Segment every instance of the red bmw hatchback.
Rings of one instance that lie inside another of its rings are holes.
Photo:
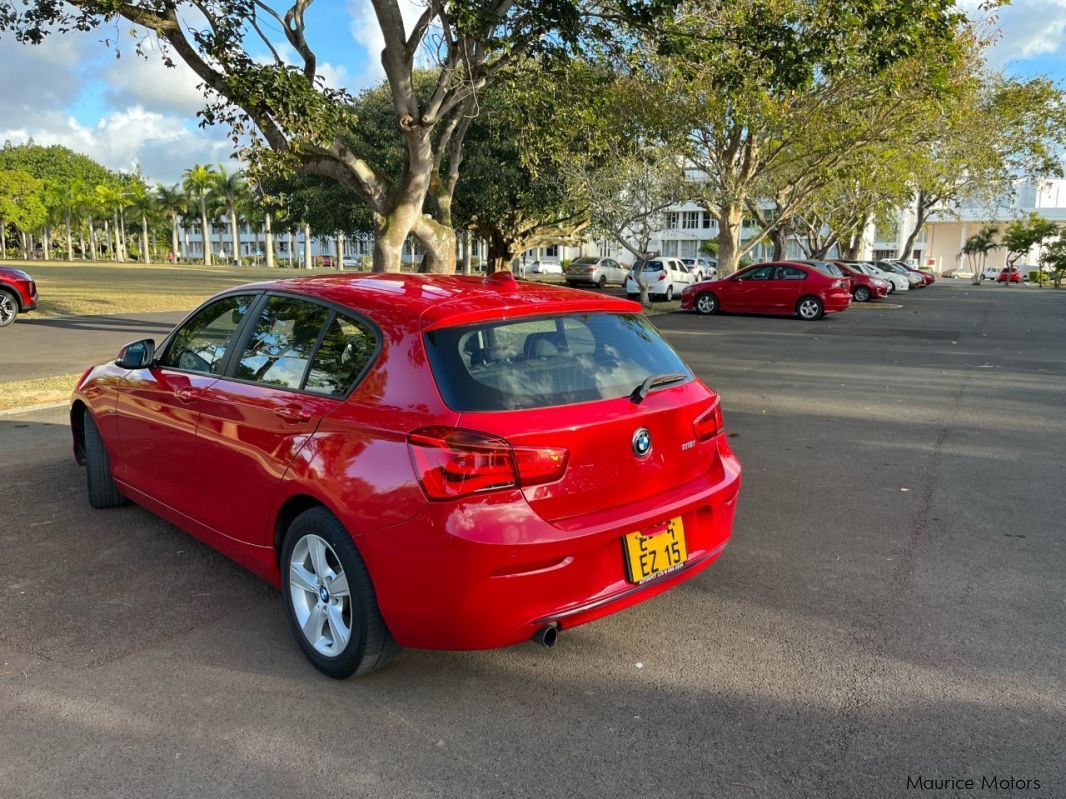
[[[730,538],[741,469],[725,437],[718,396],[693,375],[632,302],[581,291],[518,283],[508,274],[482,279],[419,275],[340,275],[284,280],[232,289],[202,304],[157,347],[150,339],[124,346],[117,361],[90,369],[78,383],[70,408],[75,457],[87,467],[89,502],[100,509],[133,500],[208,543],[280,588],[296,641],[315,667],[336,678],[365,673],[388,662],[399,646],[441,649],[492,649],[531,639],[550,646],[560,631],[645,600],[700,572],[718,556]]]
[[[681,308],[687,310],[694,310],[702,314],[713,314],[723,311],[793,315],[809,321],[820,319],[824,314],[845,310],[851,303],[850,282],[838,265],[824,262],[791,261],[778,263],[755,264],[721,280],[700,282],[686,288],[682,293]]]
[[[6,326],[14,322],[19,313],[31,311],[37,309],[38,297],[36,283],[30,275],[19,269],[8,267],[0,266],[0,327]]]

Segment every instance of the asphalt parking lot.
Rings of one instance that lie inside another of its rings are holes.
[[[899,299],[902,308],[861,307],[817,323],[743,316],[658,315],[654,321],[706,382],[721,392],[733,446],[746,470],[732,544],[719,561],[696,579],[641,606],[564,633],[554,651],[528,645],[478,654],[405,651],[390,668],[365,679],[335,682],[312,670],[289,638],[279,595],[216,553],[136,507],[91,513],[84,497],[84,475],[71,459],[63,409],[0,417],[0,545],[0,797],[498,797],[513,796],[870,797],[1003,795],[1003,790],[980,790],[981,778],[1038,780],[1041,786],[1010,795],[1066,796],[1066,574],[1063,407],[1066,402],[1066,292],[942,283]],[[913,776],[974,779],[979,788],[962,792],[907,789]]]

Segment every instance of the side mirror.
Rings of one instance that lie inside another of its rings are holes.
[[[144,339],[127,344],[121,348],[115,361],[116,366],[128,369],[141,369],[150,366],[154,359],[155,343],[153,339]]]

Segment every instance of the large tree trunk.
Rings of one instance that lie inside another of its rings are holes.
[[[516,250],[515,242],[504,237],[500,231],[495,229],[489,232],[487,261],[488,265],[488,273],[492,273],[511,270],[511,265],[514,259]]]
[[[929,197],[923,192],[919,191],[917,199],[916,209],[917,211],[915,224],[908,237],[901,252],[897,253],[897,258],[904,259],[909,258],[913,250],[913,246],[925,223],[928,211],[932,204]]]
[[[772,244],[772,252],[771,261],[777,261],[784,260],[787,243],[787,232],[784,227],[779,225],[775,227],[767,234]]]
[[[274,267],[274,248],[271,217],[269,211],[265,214],[265,249],[266,267],[270,268]]]
[[[429,273],[454,274],[456,270],[456,232],[453,228],[438,222],[423,214],[416,222],[412,231],[424,250],[425,255],[419,271]]]
[[[201,223],[202,229],[204,266],[212,266],[212,261],[210,231],[206,210],[205,199],[201,193],[200,201]]]
[[[149,240],[148,225],[146,216],[142,211],[141,216],[141,226],[142,262],[148,265],[151,261],[149,251]]]
[[[720,230],[718,240],[719,245],[718,258],[718,275],[719,279],[729,276],[737,270],[740,258],[744,202],[724,200],[720,203],[718,213]]]
[[[344,247],[345,237],[342,231],[336,234],[336,262],[335,266],[339,271],[343,271],[344,267],[343,259],[344,257]]]
[[[231,231],[232,261],[235,265],[239,265],[240,261],[239,221],[238,215],[234,206],[229,209]]]
[[[305,223],[304,226],[304,241],[303,246],[304,254],[303,258],[304,262],[303,267],[310,270],[313,266],[312,259],[311,234],[311,230],[309,224]]]

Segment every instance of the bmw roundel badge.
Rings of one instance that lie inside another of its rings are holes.
[[[644,458],[650,454],[652,447],[652,442],[650,432],[645,428],[640,428],[635,431],[632,440],[632,448],[635,455],[639,458]]]

